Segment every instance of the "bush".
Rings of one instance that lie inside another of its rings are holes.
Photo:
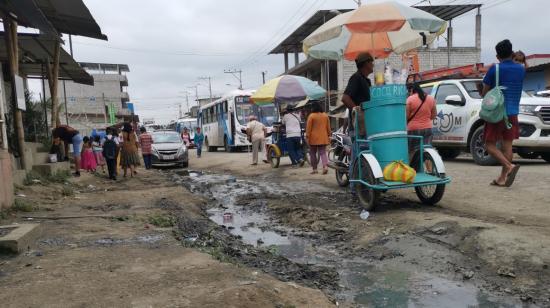
[[[27,173],[25,179],[23,183],[24,185],[28,186],[36,184],[59,183],[65,183],[71,177],[70,171],[66,170],[59,170],[55,174],[47,176],[43,176],[35,171],[31,171]]]
[[[31,171],[27,173],[25,178],[23,182],[24,185],[28,186],[43,182],[46,180],[41,175],[36,172],[32,171]]]
[[[50,182],[55,183],[65,183],[71,176],[71,174],[69,170],[59,170],[54,174],[49,176],[47,180]]]
[[[38,208],[39,207],[35,206],[29,202],[21,199],[15,199],[15,202],[13,207],[12,208],[13,211],[20,212],[32,212],[38,210]]]
[[[170,215],[155,214],[157,215],[149,216],[148,219],[148,223],[149,223],[155,226],[165,228],[169,227],[173,227],[176,223],[176,218]]]

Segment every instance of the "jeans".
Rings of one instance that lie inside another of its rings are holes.
[[[197,153],[197,157],[201,157],[202,149],[202,142],[196,142],[195,144]]]
[[[325,170],[328,166],[328,159],[326,149],[326,145],[310,145],[310,160],[313,170],[317,170],[318,161],[317,160],[317,152],[319,153],[320,159],[322,162],[323,167]]]
[[[106,159],[106,162],[108,170],[109,178],[112,179],[116,179],[116,159]]]
[[[299,163],[303,158],[302,159],[301,144],[301,137],[290,137],[286,139],[286,141],[287,149],[293,166]]]
[[[145,167],[146,169],[150,169],[152,166],[152,154],[143,154],[143,158]]]
[[[81,148],[83,140],[82,136],[80,134],[76,134],[76,135],[72,137],[73,154],[75,156],[79,156],[81,152]]]

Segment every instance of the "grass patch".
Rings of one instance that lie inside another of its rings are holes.
[[[27,186],[38,184],[56,183],[60,183],[62,184],[67,182],[71,176],[70,171],[66,170],[60,170],[51,175],[44,176],[34,171],[31,171],[27,173],[25,178],[23,184]]]
[[[69,186],[63,186],[62,191],[61,189],[61,194],[66,197],[70,197],[75,195],[73,188]]]
[[[32,212],[38,210],[38,206],[36,206],[29,202],[25,200],[19,199],[15,199],[14,206],[13,204],[12,210],[18,212]]]
[[[149,216],[147,220],[149,224],[153,225],[157,227],[166,228],[175,226],[176,222],[176,218],[173,216],[166,214],[154,214],[156,215]]]

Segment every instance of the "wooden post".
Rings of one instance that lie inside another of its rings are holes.
[[[50,63],[50,59],[48,59],[47,64],[47,68],[48,82],[50,90],[50,94],[52,103],[51,119],[51,123],[52,129],[60,125],[59,110],[58,87],[59,68],[60,50],[60,42],[56,40],[54,44],[54,54],[53,63]]]
[[[17,98],[15,94],[15,76],[19,74],[19,58],[18,47],[17,26],[17,22],[13,20],[8,14],[3,16],[3,24],[5,33],[5,37],[8,54],[12,88],[12,98],[14,109],[14,118],[18,147],[20,158],[20,164],[22,169],[26,169],[25,152],[24,131],[23,127],[22,112],[18,109],[17,102]]]

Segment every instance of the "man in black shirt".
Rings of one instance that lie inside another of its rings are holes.
[[[354,122],[352,116],[352,110],[356,107],[361,105],[362,103],[370,100],[370,92],[371,82],[368,76],[374,71],[374,58],[368,53],[362,53],[357,56],[355,62],[358,70],[350,78],[342,98],[342,102],[346,105],[349,110],[350,118],[347,120],[350,121],[349,125],[350,131],[353,130]],[[354,137],[351,133],[350,137]]]
[[[355,126],[353,114],[353,109],[360,109],[361,102],[362,103],[370,100],[370,91],[371,83],[367,76],[374,72],[374,58],[369,53],[365,52],[358,55],[355,61],[358,71],[351,76],[342,98],[342,102],[346,105],[349,111],[348,124],[348,134],[354,143],[352,153],[351,161],[349,165],[349,174],[351,177],[355,160],[356,149],[355,144]],[[364,123],[359,122],[359,128],[360,134],[364,134]],[[349,185],[353,194],[354,193],[354,189],[353,185]],[[365,121],[364,120],[361,116],[361,121]]]

